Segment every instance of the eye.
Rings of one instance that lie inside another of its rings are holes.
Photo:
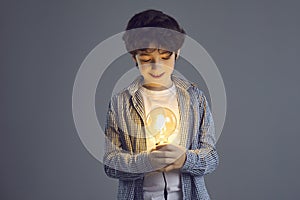
[[[167,56],[169,57],[162,57],[163,60],[169,60],[171,56]]]
[[[161,59],[166,60],[170,59],[171,55],[172,57],[173,52],[167,51],[165,51],[165,52],[160,55],[162,55]]]
[[[140,59],[141,62],[147,62],[151,61],[151,59],[143,60],[145,59]]]
[[[170,59],[172,55],[173,54],[168,54],[163,56],[162,55],[161,59],[166,60]]]

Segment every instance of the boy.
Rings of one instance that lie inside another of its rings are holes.
[[[205,186],[204,175],[215,170],[219,162],[215,145],[216,141],[212,116],[206,99],[202,91],[197,88],[193,83],[173,75],[174,66],[184,40],[185,31],[180,27],[175,19],[160,11],[154,10],[147,10],[133,16],[129,21],[123,39],[127,48],[140,71],[141,75],[126,88],[112,98],[109,105],[105,130],[106,140],[106,152],[104,158],[105,172],[110,177],[119,179],[118,199],[169,199],[173,200],[185,199],[202,200],[210,198]],[[142,28],[136,32],[131,30]]]

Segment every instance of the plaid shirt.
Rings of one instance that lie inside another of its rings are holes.
[[[143,77],[139,76],[133,83],[112,98],[109,105],[105,130],[106,142],[104,160],[104,169],[106,174],[110,177],[119,179],[118,193],[117,198],[120,200],[126,200],[130,199],[139,200],[143,200],[143,182],[146,172],[153,171],[148,157],[149,153],[146,149],[145,117],[143,99],[139,88],[142,87]],[[193,83],[172,75],[171,78],[176,87],[180,118],[180,132],[181,134],[180,145],[186,147],[186,160],[183,166],[180,170],[183,196],[183,199],[204,200],[209,200],[210,198],[205,185],[204,179],[204,175],[210,173],[215,170],[219,162],[215,145],[216,143],[214,124],[208,103],[202,91],[197,88]]]

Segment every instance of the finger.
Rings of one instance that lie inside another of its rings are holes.
[[[156,147],[152,147],[150,150],[150,152],[157,150]]]
[[[166,168],[162,168],[155,171],[159,172],[164,172],[164,169]]]
[[[174,163],[175,161],[175,159],[171,158],[155,158],[153,162],[157,163],[159,165],[157,166],[165,167],[170,164]]]
[[[165,152],[163,151],[159,151],[155,150],[151,152],[151,157],[154,158],[164,158],[165,156]]]
[[[175,162],[175,159],[171,158],[163,158],[164,164],[167,165],[171,164]]]
[[[157,150],[159,151],[153,151],[152,153],[153,157],[158,158],[168,158],[177,159],[181,156],[179,155],[178,154],[178,153],[171,151],[163,151]]]
[[[170,165],[164,168],[164,172],[168,172],[176,168],[175,167],[174,165]]]
[[[181,149],[181,147],[173,144],[165,144],[167,145],[163,145],[159,147],[159,150],[168,151],[176,151],[180,149]]]
[[[165,143],[161,144],[156,145],[155,149],[156,147],[156,150],[158,150],[168,145],[168,143]]]

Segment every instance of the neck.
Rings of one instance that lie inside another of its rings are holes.
[[[144,87],[150,90],[156,91],[160,91],[168,89],[172,86],[173,83],[171,81],[170,84],[164,85],[156,84],[150,83],[152,84],[143,84],[143,88]]]

